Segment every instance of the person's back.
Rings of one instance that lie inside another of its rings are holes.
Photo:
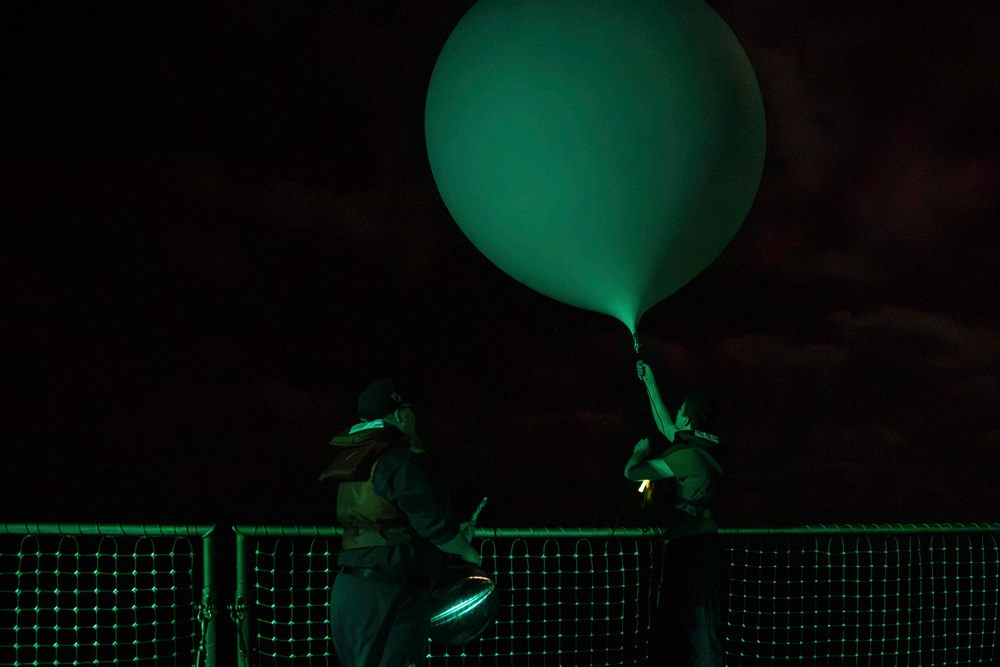
[[[482,560],[471,546],[469,529],[455,519],[446,496],[434,482],[427,459],[416,435],[413,408],[402,401],[390,380],[372,382],[359,399],[359,416],[362,421],[332,439],[335,461],[330,465],[341,473],[358,468],[358,475],[339,482],[336,513],[345,530],[338,562],[341,568],[331,591],[331,633],[335,651],[343,667],[424,665],[430,621],[430,588],[442,572],[446,554],[454,554],[478,566]],[[364,466],[351,466],[353,459],[364,460]]]
[[[724,472],[718,462],[718,438],[711,434],[693,430],[677,432],[674,443],[659,456],[673,473],[673,488],[668,490],[669,504],[662,524],[670,530],[670,535],[675,539],[683,536],[718,532],[715,520],[716,506]]]

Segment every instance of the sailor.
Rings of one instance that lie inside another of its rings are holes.
[[[331,619],[334,650],[343,667],[388,667],[421,666],[425,664],[430,621],[430,588],[442,573],[447,553],[479,566],[482,560],[471,544],[472,523],[460,523],[452,513],[447,495],[433,481],[425,452],[417,433],[414,407],[403,400],[391,379],[374,380],[360,395],[358,405],[359,422],[332,439],[333,460],[321,478],[339,482],[336,512],[345,532],[338,560],[341,569],[331,590]]]
[[[658,481],[657,504],[663,508],[662,521],[666,531],[659,592],[653,619],[649,651],[651,665],[718,667],[724,666],[724,657],[716,626],[721,622],[720,589],[722,557],[713,510],[723,471],[717,460],[719,442],[716,436],[700,429],[708,427],[708,403],[698,395],[688,395],[671,418],[650,367],[640,360],[637,365],[638,377],[644,382],[658,429],[670,444],[661,454],[652,457],[650,438],[644,438],[637,443],[625,470],[625,477],[631,481],[642,481],[646,487]]]

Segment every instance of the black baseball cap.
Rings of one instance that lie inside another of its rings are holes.
[[[358,403],[358,414],[359,418],[370,421],[384,416],[394,411],[402,405],[403,401],[397,390],[394,382],[390,379],[378,379],[370,383],[359,396]]]

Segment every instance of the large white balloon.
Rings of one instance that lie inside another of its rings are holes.
[[[474,245],[505,272],[531,288],[563,302],[616,317],[633,331],[645,310],[676,291],[709,265],[732,239],[749,210],[760,179],[765,151],[764,113],[756,78],[742,47],[723,20],[701,0],[480,0],[461,20],[445,44],[434,69],[427,96],[425,126],[428,155],[435,181],[450,213]]]

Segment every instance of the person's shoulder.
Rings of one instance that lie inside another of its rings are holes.
[[[677,432],[677,442],[687,444],[694,446],[719,445],[719,439],[716,435],[698,430],[693,429]]]
[[[379,422],[361,423],[345,429],[331,439],[330,444],[335,445],[351,447],[365,445],[376,441],[391,442],[403,439],[403,434],[394,426],[384,424]]]
[[[424,455],[416,453],[405,446],[399,446],[391,449],[381,456],[374,468],[373,479],[377,489],[383,489],[383,493],[396,493],[388,489],[412,488],[414,484],[423,485],[431,476],[426,464]]]
[[[679,448],[671,452],[666,452],[662,458],[667,461],[690,460],[700,460],[701,458],[699,454],[693,448],[687,447]]]
[[[385,453],[381,462],[393,468],[414,466],[422,468],[426,465],[426,455],[415,452],[411,449],[403,442],[398,446],[394,447]]]

